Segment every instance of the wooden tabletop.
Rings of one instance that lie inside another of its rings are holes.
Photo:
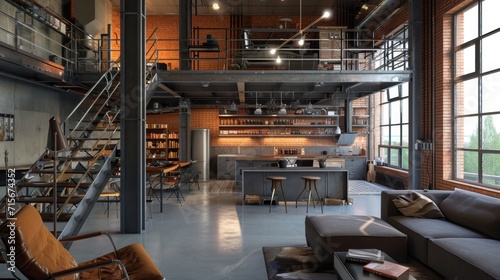
[[[180,162],[175,162],[171,165],[167,166],[146,166],[146,173],[150,174],[153,173],[161,173],[159,172],[167,173],[175,170],[179,168],[180,167],[184,167],[190,164],[190,162],[186,161],[178,161]]]

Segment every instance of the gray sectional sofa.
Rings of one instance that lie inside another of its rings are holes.
[[[407,245],[408,253],[447,279],[459,280],[464,279],[500,279],[500,199],[472,192],[458,189],[454,191],[416,191],[434,202],[435,209],[443,214],[444,218],[424,218],[405,215],[394,205],[394,200],[402,195],[407,197],[412,191],[404,190],[395,190],[383,191],[381,195],[381,219],[387,222],[401,232],[407,235]]]

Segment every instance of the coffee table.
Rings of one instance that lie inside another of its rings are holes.
[[[334,252],[334,267],[340,279],[345,280],[387,280],[388,278],[376,275],[376,274],[363,270],[364,263],[350,261],[346,261],[345,257],[348,252]],[[383,252],[384,259],[388,261],[395,262],[392,258]],[[417,280],[410,275],[409,280]]]

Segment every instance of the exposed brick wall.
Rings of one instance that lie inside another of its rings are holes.
[[[179,122],[179,114],[177,113],[167,113],[163,114],[148,114],[146,118],[146,123],[151,124],[167,124],[168,126],[168,131],[171,132],[178,132],[180,127]]]
[[[210,129],[211,141],[211,146],[274,146],[287,147],[310,146],[330,146],[334,145],[336,140],[332,137],[319,138],[297,137],[282,138],[278,137],[219,137],[219,113],[218,109],[197,109],[191,109],[190,121],[191,129],[202,128],[206,128]],[[147,115],[146,123],[157,123],[168,124],[168,131],[179,131],[179,115],[176,113],[167,113],[163,114]]]
[[[120,30],[121,26],[120,17],[120,10],[113,6],[112,13],[112,22],[111,33],[112,31],[111,37],[113,41],[111,46],[112,54],[112,56],[111,54],[113,60],[117,60],[120,56],[120,37],[121,39]]]

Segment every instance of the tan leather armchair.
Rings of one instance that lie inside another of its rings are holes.
[[[66,280],[81,279],[141,279],[156,280],[165,279],[157,267],[141,244],[132,244],[117,250],[111,237],[103,232],[99,232],[87,234],[62,240],[57,240],[44,224],[38,211],[30,205],[25,205],[15,214],[14,219],[5,221],[0,225],[1,249],[4,260],[15,260],[7,263],[8,269],[14,265],[13,269],[20,272],[29,279],[62,279]],[[108,236],[114,250],[107,254],[86,262],[78,264],[68,251],[62,246],[61,242],[71,242],[83,239],[99,236],[104,234]]]

